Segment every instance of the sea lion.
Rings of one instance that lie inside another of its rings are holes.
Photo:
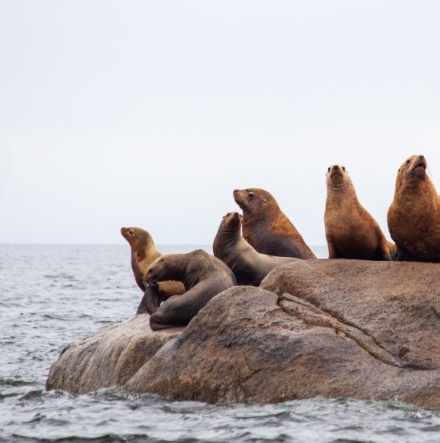
[[[131,267],[137,284],[143,292],[146,288],[143,282],[143,278],[150,265],[162,254],[156,247],[152,237],[148,232],[140,228],[134,227],[121,227],[121,235],[126,239],[130,246],[131,250]]]
[[[249,188],[242,190],[234,190],[233,195],[235,201],[243,211],[242,230],[244,239],[260,253],[276,256],[290,257],[308,259],[316,259],[315,255],[307,245],[300,234],[288,218],[281,210],[274,197],[268,192],[262,189],[256,188]]]
[[[326,176],[327,195],[324,219],[326,237],[330,259],[339,258],[373,260],[384,260],[391,261],[390,246],[377,222],[359,202],[353,183],[345,167],[340,165],[333,165],[328,168]]]
[[[186,326],[197,313],[203,307],[217,294],[235,285],[236,281],[233,273],[222,261],[203,250],[199,249],[188,253],[180,254],[167,254],[157,259],[149,268],[144,279],[144,284],[150,284],[152,289],[151,296],[155,294],[154,286],[163,281],[174,280],[182,282],[186,290],[185,294],[170,297],[161,304],[156,303],[156,309],[150,317],[150,326],[153,331],[175,327]],[[152,305],[161,298],[156,296],[152,303]]]
[[[394,198],[389,208],[387,217],[389,232],[397,247],[399,261],[409,261],[440,262],[440,199],[434,185],[426,173],[427,161],[423,155],[413,155],[402,164],[397,173]]]
[[[144,276],[151,264],[159,257],[163,255],[156,247],[152,237],[147,231],[136,227],[121,227],[121,235],[128,241],[131,249],[131,265],[135,280],[141,290],[145,293],[147,288],[143,281]],[[173,295],[177,295],[182,294],[185,290],[184,286],[179,282],[167,281],[169,282],[162,282],[157,289],[161,299],[165,299]],[[146,297],[144,296],[137,310],[137,314],[142,313],[151,309],[146,304]]]
[[[214,256],[222,260],[233,272],[238,285],[249,285],[258,286],[266,275],[276,267],[282,264],[296,260],[295,258],[287,257],[280,257],[259,253],[241,236],[241,223],[242,216],[236,212],[232,212],[226,214],[223,218],[213,243],[213,250]]]

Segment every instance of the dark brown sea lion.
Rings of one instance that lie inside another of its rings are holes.
[[[147,231],[136,227],[121,227],[121,235],[128,241],[131,249],[131,264],[136,283],[144,293],[147,289],[143,281],[144,276],[151,264],[159,257],[163,255],[156,247],[152,237]],[[178,295],[183,293],[185,289],[182,283],[171,281],[166,282],[162,282],[157,289],[162,300],[174,295]],[[149,310],[146,304],[145,295],[138,308],[137,313],[142,313]]]
[[[233,271],[238,285],[249,285],[258,286],[265,276],[276,267],[282,264],[296,260],[295,258],[287,257],[278,257],[259,253],[241,236],[241,222],[242,216],[236,212],[225,214],[223,218],[213,243],[213,248],[214,256],[220,259]]]
[[[187,325],[190,321],[214,296],[236,284],[235,278],[232,272],[222,261],[201,249],[183,254],[168,254],[161,257],[152,264],[145,275],[144,282],[152,286],[152,295],[154,295],[154,286],[162,281],[177,280],[184,284],[186,291],[183,295],[170,297],[159,306],[160,297],[153,297],[152,305],[156,302],[156,309],[150,317],[150,326],[153,331]]]
[[[402,164],[397,174],[394,198],[388,210],[388,226],[390,234],[397,247],[399,261],[413,261],[440,262],[440,199],[434,185],[426,173],[427,162],[423,155],[413,155]]]
[[[389,244],[375,219],[370,214],[360,203],[351,179],[345,167],[340,165],[333,165],[328,168],[326,177],[327,193],[326,205],[324,217],[325,231],[330,259],[339,258],[373,260],[392,260]]]
[[[249,188],[242,190],[234,190],[233,194],[236,202],[243,211],[242,229],[244,239],[260,253],[277,256],[290,257],[308,259],[313,259],[317,258],[307,245],[300,234],[288,218],[281,210],[274,197],[268,192],[262,189],[256,188]]]

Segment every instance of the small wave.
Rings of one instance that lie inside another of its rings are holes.
[[[33,385],[36,383],[33,381],[28,381],[20,379],[2,378],[0,376],[0,386],[9,386],[16,387]]]
[[[55,438],[41,438],[29,437],[17,434],[13,434],[14,439],[14,443],[82,443],[82,442],[99,443],[150,443],[154,441],[160,442],[160,440],[152,440],[147,434],[131,434],[127,435],[105,434],[101,436],[93,437],[88,437],[79,435]],[[193,439],[185,439],[180,441],[183,443],[190,443],[200,441]],[[10,441],[0,439],[0,441]],[[166,439],[161,441],[166,442]]]
[[[21,401],[26,401],[31,400],[38,399],[42,398],[45,392],[46,391],[44,391],[40,389],[33,390],[31,389],[18,399]]]

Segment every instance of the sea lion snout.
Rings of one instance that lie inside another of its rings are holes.
[[[424,176],[426,172],[427,162],[424,156],[420,155],[415,158],[413,169],[412,167],[411,172],[412,173],[420,177]]]
[[[240,208],[244,210],[246,206],[246,204],[243,190],[235,189],[233,192],[233,197],[235,201],[239,206]]]
[[[128,241],[130,242],[130,238],[133,237],[134,237],[134,232],[132,229],[132,228],[125,227],[121,227],[120,231],[122,236]]]
[[[231,224],[235,226],[239,224],[240,224],[242,218],[241,214],[240,214],[236,212],[231,212],[233,213],[228,213],[227,217],[226,215],[226,220],[228,224]]]
[[[145,274],[143,278],[143,283],[144,281],[145,286],[153,284],[157,284],[156,279],[155,281],[156,276],[153,267],[150,267]]]
[[[330,180],[332,180],[336,178],[341,179],[342,179],[346,172],[346,167],[338,164],[334,164],[336,165],[331,165],[328,169],[327,175]]]
[[[338,164],[334,164],[336,165],[332,165],[328,168],[328,172],[345,172],[345,166],[340,165]]]

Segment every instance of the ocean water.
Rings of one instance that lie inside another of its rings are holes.
[[[440,410],[430,410],[403,403],[363,401],[346,398],[328,399],[320,398],[269,405],[238,405],[221,407],[195,402],[176,402],[153,395],[133,395],[115,387],[83,395],[74,395],[59,391],[46,392],[44,387],[51,363],[56,361],[64,346],[102,327],[125,320],[134,313],[142,296],[131,273],[128,244],[116,246],[28,246],[0,245],[0,442],[9,442],[274,442],[440,442]],[[197,247],[161,247],[164,252],[186,252]],[[326,257],[326,248],[313,248],[319,257]]]

